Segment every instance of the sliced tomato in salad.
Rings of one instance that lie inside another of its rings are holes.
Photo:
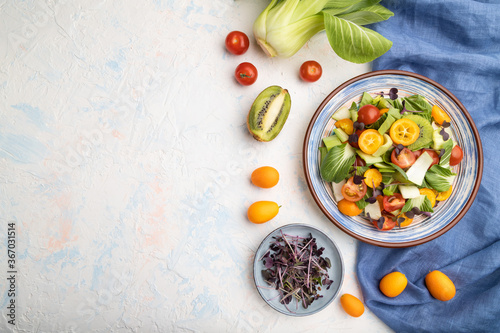
[[[463,150],[457,145],[455,145],[451,151],[450,162],[449,161],[450,166],[454,166],[460,163],[463,158]]]
[[[382,216],[382,217],[384,220],[384,221],[380,227],[379,222],[379,220],[373,220],[372,222],[375,227],[379,230],[383,231],[387,231],[392,229],[396,226],[397,222],[397,221],[392,219],[392,218],[386,216]]]
[[[388,212],[392,212],[396,210],[400,209],[405,205],[406,201],[402,196],[400,193],[395,193],[392,195],[383,197],[383,209]]]
[[[413,155],[414,154],[416,159],[424,152],[426,152],[432,157],[433,161],[430,167],[436,164],[439,164],[440,160],[439,154],[434,150],[432,149],[425,148],[415,151],[413,151]]]
[[[414,164],[416,160],[416,158],[414,154],[411,150],[407,148],[403,148],[397,155],[396,149],[394,149],[391,154],[391,162],[403,169],[407,168]]]
[[[367,191],[367,187],[363,180],[360,184],[355,184],[354,181],[354,177],[351,177],[342,187],[341,192],[344,198],[349,201],[354,202],[361,200],[365,195]]]

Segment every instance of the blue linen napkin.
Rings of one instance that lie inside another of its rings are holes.
[[[500,332],[500,1],[444,0],[392,0],[381,3],[393,11],[395,16],[384,22],[377,24],[372,28],[394,42],[392,49],[373,63],[373,69],[401,69],[424,75],[440,83],[460,99],[471,115],[480,133],[484,154],[484,166],[482,182],[477,197],[466,215],[450,231],[434,240],[412,248],[398,249],[382,248],[359,242],[357,259],[357,273],[366,305],[382,320],[397,332]],[[438,269],[454,280],[457,292],[452,300],[445,302],[434,299],[425,287],[424,278],[429,271]],[[388,298],[379,291],[378,284],[383,275],[393,271],[403,272],[409,280],[404,292],[395,298]]]

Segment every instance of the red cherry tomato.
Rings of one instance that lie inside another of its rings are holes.
[[[416,160],[414,153],[409,149],[408,148],[404,148],[400,151],[399,155],[396,155],[396,149],[393,150],[391,154],[391,162],[403,169],[407,168],[414,164]]]
[[[367,104],[359,108],[357,121],[360,122],[364,123],[365,125],[369,125],[374,123],[380,118],[381,114],[380,115],[380,110],[376,107],[373,105]]]
[[[424,148],[413,152],[414,155],[417,160],[423,152],[427,152],[433,160],[432,164],[429,167],[429,168],[434,165],[439,163],[440,162],[440,158],[438,153],[434,150],[432,149]]]
[[[392,195],[383,197],[383,209],[388,212],[392,212],[396,210],[400,209],[405,206],[406,201],[402,196],[400,193],[395,193]]]
[[[318,62],[314,61],[306,61],[301,65],[300,70],[300,76],[302,80],[309,82],[314,82],[318,80],[322,75],[322,68],[320,64]]]
[[[457,145],[455,146],[454,146],[451,152],[450,160],[449,162],[450,166],[454,166],[460,163],[463,158],[463,150]]]
[[[239,64],[236,69],[235,72],[235,77],[237,81],[241,84],[246,86],[252,84],[257,80],[258,74],[256,67],[252,64],[247,62],[242,62],[244,63]]]
[[[361,200],[365,195],[367,191],[367,187],[364,181],[362,181],[359,185],[354,183],[353,181],[353,177],[351,177],[342,187],[341,191],[344,198],[349,201],[355,202]]]
[[[245,53],[248,50],[249,46],[249,40],[248,36],[244,33],[239,31],[231,31],[227,36],[225,42],[226,49],[231,53],[236,55],[240,55]]]
[[[386,216],[382,216],[385,220],[382,226],[382,228],[379,228],[378,221],[379,220],[373,220],[372,222],[375,227],[379,230],[385,231],[393,229],[396,225],[397,224],[396,220],[394,220]]]

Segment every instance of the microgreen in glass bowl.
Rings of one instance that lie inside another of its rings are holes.
[[[292,316],[303,316],[315,313],[326,307],[336,296],[340,288],[343,278],[343,263],[339,250],[333,241],[320,230],[304,224],[291,224],[275,230],[264,239],[256,253],[254,264],[254,278],[258,291],[266,302],[277,311]]]

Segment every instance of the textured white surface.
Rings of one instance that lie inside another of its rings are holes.
[[[253,41],[248,53],[237,57],[225,52],[224,39],[229,31],[242,30],[250,35],[254,18],[266,7],[268,1],[192,0],[102,1],[5,1],[0,1],[0,231],[0,282],[0,331],[37,332],[233,332],[360,331],[381,332],[390,330],[367,309],[360,319],[347,316],[336,300],[324,311],[306,318],[283,316],[266,305],[254,288],[252,273],[253,254],[264,237],[278,226],[298,222],[313,224],[335,239],[342,252],[347,271],[342,292],[362,297],[354,274],[356,241],[339,231],[318,209],[307,188],[302,167],[302,145],[308,121],[326,95],[345,80],[369,70],[369,65],[355,65],[341,60],[333,53],[324,34],[319,34],[290,59],[268,59]],[[249,136],[245,122],[248,109],[259,92],[271,84],[281,85],[291,92],[292,112],[281,134],[271,143],[259,143]],[[7,223],[14,221],[17,227],[17,260],[16,327],[7,323],[6,243]],[[246,218],[246,208],[257,200],[273,200],[282,205],[279,215],[267,224],[253,225]],[[252,170],[270,164],[280,171],[281,181],[274,189],[258,189],[248,181]],[[233,77],[234,68],[242,61],[254,62],[260,73],[256,83],[246,88],[237,84]],[[324,75],[317,83],[304,83],[297,77],[301,62],[312,59],[322,63]]]

